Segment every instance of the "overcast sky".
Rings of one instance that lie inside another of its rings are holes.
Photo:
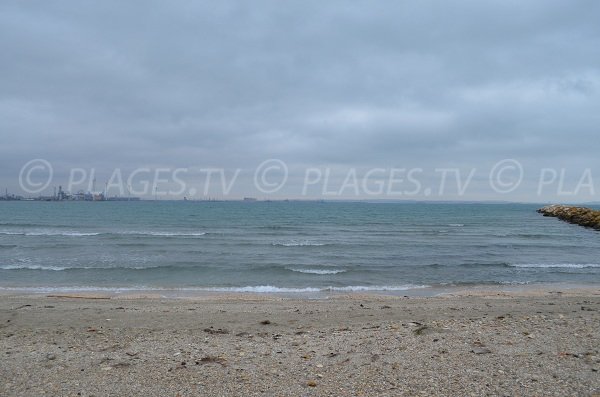
[[[19,193],[18,173],[27,161],[41,157],[52,164],[56,179],[53,184],[64,184],[72,167],[97,169],[99,182],[106,180],[116,166],[126,174],[138,167],[171,167],[243,169],[235,195],[253,195],[245,175],[266,159],[281,159],[289,166],[290,182],[279,194],[296,198],[306,167],[333,167],[343,178],[349,168],[358,166],[359,170],[421,167],[426,174],[443,167],[477,168],[476,180],[481,180],[498,160],[517,159],[525,169],[525,186],[506,197],[494,197],[482,188],[473,189],[467,198],[527,200],[542,167],[567,168],[567,181],[573,185],[588,167],[600,192],[600,1],[534,1],[204,1],[77,1],[3,1],[0,6],[0,184]]]

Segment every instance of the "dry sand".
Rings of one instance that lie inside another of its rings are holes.
[[[302,300],[250,295],[204,296],[191,299],[163,299],[150,296],[85,296],[49,297],[45,295],[0,296],[0,396],[304,396],[396,396],[400,395],[481,396],[592,396],[600,393],[600,289],[590,288],[560,292],[550,290],[495,292],[488,290],[468,290],[451,296],[410,298],[364,295],[337,296],[319,300]]]

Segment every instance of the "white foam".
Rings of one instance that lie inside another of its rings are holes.
[[[448,226],[453,227],[464,227],[464,224],[456,223],[450,223],[452,224],[448,224]]]
[[[44,231],[22,232],[16,232],[2,231],[0,234],[3,235],[12,235],[35,236],[65,236],[74,237],[91,236],[95,236],[101,234],[98,232],[85,232],[63,231]]]
[[[0,290],[9,291],[23,291],[41,293],[68,292],[111,292],[115,293],[137,291],[164,290],[161,288],[152,288],[143,286],[123,287],[108,287],[86,286],[55,287],[43,286],[39,287],[0,287]]]
[[[323,246],[327,244],[323,243],[313,242],[305,240],[301,241],[297,240],[290,240],[292,241],[284,242],[275,242],[271,245],[278,246],[292,247],[295,246]]]
[[[311,287],[301,288],[296,288],[278,287],[267,285],[262,286],[257,286],[235,287],[223,287],[190,289],[193,290],[197,290],[211,292],[237,292],[260,293],[301,293],[318,292],[322,291],[318,288]],[[191,290],[189,289],[183,288],[182,290]]]
[[[368,291],[399,291],[417,289],[429,288],[431,286],[425,285],[421,285],[405,284],[407,285],[391,286],[358,286],[336,287],[329,287],[324,290],[335,291],[349,291],[353,292]]]
[[[119,266],[72,266],[67,267],[47,265],[0,265],[0,270],[48,270],[53,271],[76,270],[140,270],[153,269],[163,267],[159,265],[151,266],[133,266],[129,267]]]
[[[560,264],[512,264],[508,266],[520,268],[572,268],[576,269],[589,268],[596,268],[600,267],[600,264],[575,264],[564,263]]]
[[[313,269],[291,268],[285,268],[288,270],[295,272],[310,274],[325,275],[329,275],[343,273],[347,271],[348,270],[342,269]]]
[[[0,269],[5,270],[18,270],[22,269],[37,270],[44,270],[61,271],[67,269],[66,267],[53,266],[37,265],[1,265]]]
[[[430,286],[424,285],[414,285],[408,284],[397,286],[358,286],[336,287],[331,286],[324,288],[311,287],[297,288],[269,286],[271,285],[236,287],[187,287],[175,288],[142,286],[120,287],[73,286],[49,287],[51,286],[29,287],[0,287],[0,290],[11,291],[25,291],[45,293],[52,292],[73,292],[84,291],[89,292],[100,291],[117,293],[135,291],[184,291],[211,292],[254,293],[305,293],[328,292],[353,292],[376,291],[402,291],[406,290],[427,288]]]
[[[121,232],[117,234],[134,235],[148,236],[165,237],[196,237],[203,236],[207,234],[206,232],[175,232],[153,231],[132,231],[128,232]]]

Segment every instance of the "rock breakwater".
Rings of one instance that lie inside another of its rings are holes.
[[[546,206],[537,210],[537,212],[543,214],[544,216],[555,217],[566,222],[600,230],[600,211],[588,208],[563,205],[549,205],[551,206]]]

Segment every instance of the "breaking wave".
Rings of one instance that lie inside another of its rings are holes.
[[[510,264],[509,266],[513,267],[522,268],[570,268],[574,269],[591,268],[600,268],[600,264],[595,264],[591,263],[587,264],[576,264],[565,263],[561,264]]]
[[[315,242],[304,240],[290,240],[292,241],[279,242],[275,242],[271,244],[274,246],[294,247],[297,246],[324,246],[327,244],[323,243]]]
[[[293,268],[285,268],[288,270],[295,272],[303,273],[307,274],[326,275],[330,275],[342,273],[347,272],[347,270],[345,269],[313,269]]]
[[[430,286],[424,285],[418,285],[406,284],[408,285],[390,286],[358,286],[335,287],[331,286],[322,288],[314,287],[278,287],[269,285],[236,287],[181,287],[177,288],[142,286],[120,287],[71,286],[57,287],[0,287],[0,290],[17,291],[28,291],[45,293],[50,292],[102,291],[120,293],[118,292],[141,291],[179,291],[183,292],[187,291],[208,292],[254,293],[306,293],[329,292],[353,292],[376,291],[399,291],[428,288]]]
[[[75,237],[92,236],[96,236],[102,234],[98,232],[79,232],[57,231],[42,231],[22,232],[0,231],[0,235],[10,235],[33,236],[64,236]]]

